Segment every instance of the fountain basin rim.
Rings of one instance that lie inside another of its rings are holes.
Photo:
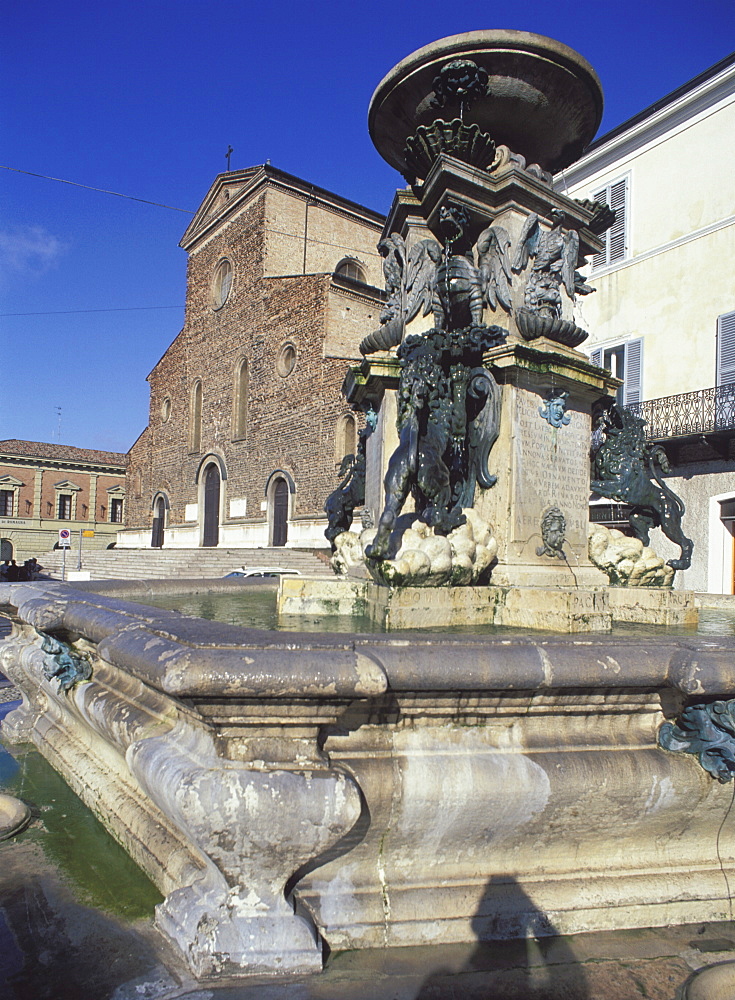
[[[59,583],[0,584],[0,603],[17,607],[20,620],[43,630],[96,643],[99,656],[158,690],[175,697],[294,700],[373,698],[392,690],[525,692],[582,689],[652,690],[671,686],[686,695],[717,697],[735,692],[735,637],[696,638],[580,636],[451,636],[444,634],[274,633],[199,619],[98,595]]]

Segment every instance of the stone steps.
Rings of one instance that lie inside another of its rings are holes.
[[[82,570],[90,572],[90,579],[116,579],[219,578],[239,567],[278,567],[297,570],[305,575],[333,576],[324,552],[324,558],[310,551],[278,547],[251,549],[238,548],[220,549],[117,549],[87,552],[82,555]],[[38,560],[44,568],[44,574],[57,579],[61,576],[62,552],[55,550],[41,555]],[[66,557],[66,572],[76,571],[78,555],[73,549]]]

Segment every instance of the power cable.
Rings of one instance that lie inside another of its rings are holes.
[[[195,212],[156,202],[89,185],[2,165],[0,165],[0,169],[3,169],[42,179],[46,179],[70,185],[135,201],[184,213],[190,215],[195,215]],[[338,249],[356,251],[353,247],[307,237],[307,243],[329,246]],[[278,235],[282,235],[291,238],[303,240],[303,234],[290,233],[264,226],[265,231]],[[375,251],[359,251],[376,257],[381,255]]]
[[[53,311],[13,313],[0,314],[0,318],[32,316],[59,315],[98,313],[129,311],[143,311],[158,310],[181,309],[185,308],[183,301],[180,305],[170,306],[138,307],[118,307],[94,309],[61,310]]]
[[[131,200],[184,213],[190,215],[196,214],[191,211],[125,194],[84,184],[24,170],[3,165],[0,165],[0,169],[5,169],[11,171],[38,178],[45,179],[83,188],[101,193],[104,193]]]

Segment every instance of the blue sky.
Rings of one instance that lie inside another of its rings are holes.
[[[182,327],[187,255],[177,246],[190,215],[28,175],[41,174],[195,211],[216,175],[226,169],[225,152],[231,143],[233,170],[270,160],[272,164],[379,211],[387,211],[401,178],[377,155],[366,130],[367,107],[375,86],[396,62],[421,46],[447,35],[482,28],[514,28],[549,35],[577,49],[598,71],[607,99],[601,132],[607,131],[719,60],[735,48],[735,0],[702,0],[698,5],[654,0],[578,3],[526,0],[502,13],[501,5],[457,0],[376,0],[364,5],[329,0],[262,2],[100,0],[29,0],[6,7],[2,42],[1,163],[0,176],[0,355],[0,438],[54,441],[92,448],[127,451],[148,421],[148,373]]]

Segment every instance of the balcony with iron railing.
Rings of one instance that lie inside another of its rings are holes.
[[[628,405],[629,410],[647,421],[646,433],[648,438],[657,441],[688,438],[703,439],[714,445],[717,440],[730,439],[735,433],[735,382],[702,390],[653,399]]]

